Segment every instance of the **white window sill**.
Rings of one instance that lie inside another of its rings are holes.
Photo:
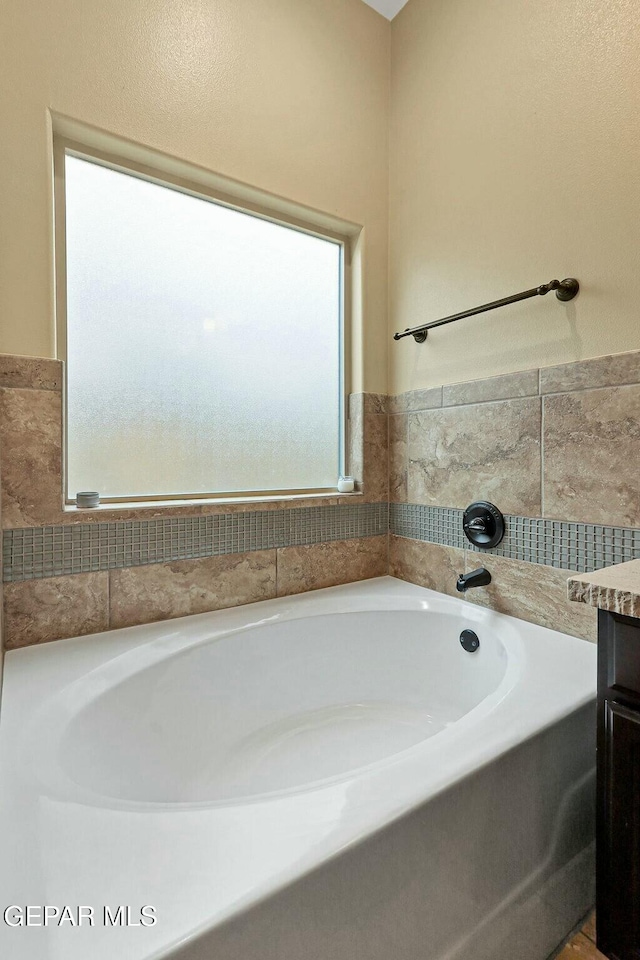
[[[152,510],[191,507],[205,507],[225,505],[279,503],[285,503],[309,500],[332,500],[359,497],[363,496],[363,492],[357,490],[347,493],[341,493],[336,490],[322,493],[300,493],[238,497],[183,499],[108,502],[100,503],[99,507],[81,508],[73,504],[64,504],[64,513],[94,514],[101,512],[143,510]]]

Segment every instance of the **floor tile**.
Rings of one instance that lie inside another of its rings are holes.
[[[589,939],[595,943],[596,941],[596,916],[595,911],[593,911],[584,925],[581,932]]]
[[[605,960],[604,955],[599,952],[592,941],[582,933],[579,933],[569,942],[557,956],[556,960]]]

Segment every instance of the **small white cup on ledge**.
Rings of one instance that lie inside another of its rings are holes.
[[[348,493],[353,492],[355,487],[354,478],[349,476],[339,477],[338,484],[338,492],[343,493]]]

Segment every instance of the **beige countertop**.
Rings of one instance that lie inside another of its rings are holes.
[[[581,602],[612,612],[640,618],[640,558],[628,562],[612,566],[586,574],[576,575],[568,579],[568,599]]]

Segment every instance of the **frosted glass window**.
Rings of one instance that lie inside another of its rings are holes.
[[[82,490],[98,490],[103,498],[136,498],[336,487],[340,467],[341,421],[341,245],[67,154],[65,164],[67,290],[68,496]]]

